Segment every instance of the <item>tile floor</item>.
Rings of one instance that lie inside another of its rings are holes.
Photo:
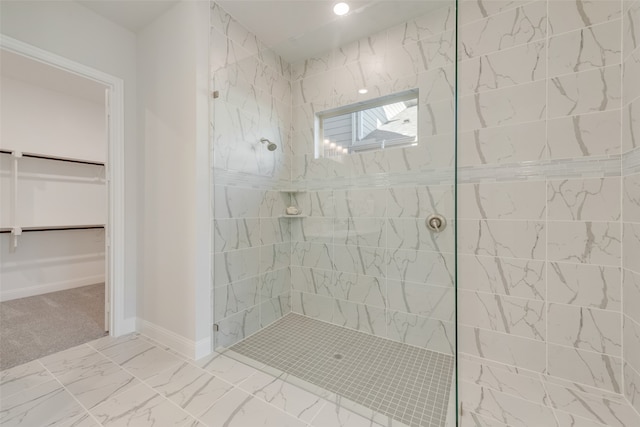
[[[412,427],[445,427],[455,361],[452,356],[412,346],[291,313],[281,319],[233,346],[227,354],[233,356],[234,352],[275,369],[277,374],[284,373],[313,385],[321,388],[320,392],[328,391]]]
[[[296,427],[300,426],[327,427],[347,426],[352,427],[381,426],[373,421],[374,413],[367,417],[360,415],[317,395],[304,390],[266,373],[220,354],[197,361],[190,361],[138,333],[118,338],[106,337],[0,372],[0,425],[36,427],[47,426],[117,426],[140,427],[144,426],[235,427]]]

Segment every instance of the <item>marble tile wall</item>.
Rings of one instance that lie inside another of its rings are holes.
[[[461,354],[578,384],[621,394],[626,384],[622,365],[628,351],[622,334],[623,288],[623,232],[621,200],[624,189],[620,169],[622,150],[622,107],[630,90],[622,90],[623,44],[621,38],[625,18],[621,1],[461,1],[459,20],[459,165],[463,173],[458,195],[459,349]],[[467,171],[484,170],[483,176]]]
[[[622,145],[626,160],[623,165],[622,203],[623,219],[622,231],[623,273],[623,361],[624,395],[640,414],[640,236],[640,61],[640,0],[624,3],[623,24],[623,122]]]
[[[441,234],[430,233],[423,222],[428,215],[439,212],[451,221],[453,217],[454,141],[454,10],[450,7],[441,7],[428,14],[322,55],[292,65],[293,130],[292,183],[305,192],[294,193],[294,200],[307,218],[291,219],[292,258],[291,263],[292,289],[291,305],[294,312],[339,325],[448,354],[454,353],[454,235],[451,223]],[[416,147],[399,148],[327,158],[316,158],[314,152],[314,117],[316,112],[414,88],[419,88],[419,143]],[[369,93],[362,95],[357,90],[366,87]]]
[[[290,223],[281,217],[288,202],[288,196],[278,190],[289,185],[291,159],[291,104],[290,65],[266,48],[258,38],[239,24],[216,3],[211,2],[211,26],[210,59],[212,86],[220,95],[212,104],[213,150],[213,184],[214,200],[212,225],[214,253],[212,254],[214,266],[213,288],[214,322],[218,324],[215,347],[228,346],[276,320],[290,311]],[[279,145],[276,151],[269,151],[258,141],[264,136]]]

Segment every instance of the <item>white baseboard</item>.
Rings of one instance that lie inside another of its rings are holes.
[[[137,318],[137,332],[154,340],[191,359],[197,359],[211,352],[210,345],[210,339],[201,340],[197,342],[186,338],[162,327],[142,319]]]
[[[9,301],[15,299],[22,298],[71,289],[100,283],[105,281],[105,275],[97,275],[95,276],[90,276],[63,281],[55,282],[9,290],[0,290],[0,302]]]

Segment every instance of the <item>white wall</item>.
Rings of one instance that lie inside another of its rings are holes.
[[[120,78],[124,80],[125,136],[125,234],[126,238],[125,247],[125,317],[134,317],[136,308],[137,255],[137,200],[139,180],[137,160],[138,156],[138,145],[136,141],[136,38],[135,34],[99,16],[81,5],[67,1],[2,1],[0,5],[0,30],[3,34]]]
[[[25,152],[81,159],[97,162],[106,162],[106,125],[104,101],[99,103],[51,90],[21,81],[2,76],[0,83],[2,98],[0,105],[0,148],[12,151],[16,150]]]
[[[208,2],[185,1],[175,6],[138,33],[138,109],[140,140],[143,144],[144,190],[141,196],[141,212],[145,218],[142,233],[141,249],[143,256],[140,266],[141,280],[138,292],[138,309],[139,329],[193,357],[197,345],[204,346],[206,353],[210,331],[211,310],[210,295],[210,250],[208,150],[208,91],[207,86]]]

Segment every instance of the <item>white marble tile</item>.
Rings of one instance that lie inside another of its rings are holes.
[[[478,93],[545,79],[547,57],[546,52],[546,42],[538,41],[474,58],[459,63],[459,94],[463,96],[472,93]]]
[[[215,210],[214,214],[216,219],[229,218],[255,218],[259,217],[260,211],[260,205],[264,192],[260,190],[215,185],[214,190],[214,204]]]
[[[479,359],[471,360],[465,357],[459,359],[458,363],[459,369],[458,373],[460,381],[469,382],[479,386],[498,391],[529,401],[541,404],[546,404],[548,400],[547,394],[544,385],[538,376],[534,374],[530,376],[522,373],[516,368],[510,368]]]
[[[453,219],[453,209],[454,205],[453,190],[453,186],[449,185],[420,185],[416,186],[389,188],[387,196],[387,216],[390,218],[409,218],[414,219],[425,218],[434,213],[439,213],[448,218]]]
[[[615,312],[561,304],[553,304],[548,305],[548,342],[615,356],[622,356],[622,338],[620,328],[621,316],[619,312]]]
[[[332,403],[328,403],[324,407],[313,420],[310,425],[316,427],[378,427],[381,425],[370,419],[368,419],[345,408]]]
[[[486,417],[477,413],[468,411],[469,412],[464,412],[460,418],[460,427],[508,427],[507,425],[494,419],[490,417]]]
[[[260,241],[262,245],[266,245],[273,244],[291,242],[291,222],[280,218],[262,218],[260,221]]]
[[[329,297],[296,291],[292,291],[291,302],[293,312],[300,314],[319,320],[330,322],[333,316],[333,298]]]
[[[548,223],[548,239],[547,256],[550,261],[560,261],[576,263],[598,264],[616,266],[620,263],[621,240],[619,223],[607,222],[558,222],[554,221]]]
[[[219,252],[241,249],[256,246],[260,244],[260,223],[258,219],[217,219],[213,221],[214,245],[214,251]]]
[[[546,368],[546,344],[543,342],[483,329],[460,325],[458,328],[458,338],[459,352],[473,355],[537,372],[544,372]]]
[[[624,106],[622,117],[622,152],[626,152],[640,147],[640,97],[634,101]]]
[[[470,58],[545,38],[547,29],[546,8],[546,2],[532,2],[523,6],[462,26],[459,30],[460,43],[459,52],[459,58]]]
[[[334,199],[332,191],[306,191],[308,192],[294,193],[292,195],[292,202],[302,210],[306,215],[310,216],[333,217],[335,209],[334,206]]]
[[[623,64],[623,83],[624,87],[623,98],[623,104],[627,104],[640,96],[640,83],[638,83],[637,75],[640,73],[640,50],[636,50],[627,58],[625,60]]]
[[[6,398],[14,394],[49,381],[53,379],[51,375],[38,360],[0,371],[0,395]]]
[[[248,378],[258,372],[256,369],[223,355],[216,354],[196,361],[195,364],[201,368],[212,374],[216,377],[235,385],[240,383]]]
[[[640,274],[624,268],[623,273],[623,281],[624,295],[623,306],[624,314],[635,320],[636,322],[640,324],[640,311],[638,311],[636,307],[640,307]]]
[[[333,235],[333,242],[338,245],[353,245],[373,247],[386,247],[386,221],[382,218],[338,218],[335,223]]]
[[[549,39],[549,56],[548,73],[549,77],[600,67],[621,63],[621,47],[620,42],[621,20],[617,19],[600,24],[555,36]]]
[[[608,0],[588,1],[581,0],[576,2],[554,1],[549,1],[549,29],[551,34],[558,34],[609,21],[616,19],[620,17],[621,9],[620,1],[606,1]]]
[[[616,110],[563,117],[548,121],[548,133],[547,137],[549,154],[550,159],[559,159],[620,154],[621,148],[621,127],[620,112]]]
[[[640,4],[636,1],[626,10],[624,11],[623,20],[623,53],[625,57],[635,51],[640,45]]]
[[[547,269],[548,273],[547,280],[547,301],[602,309],[619,311],[622,305],[621,278],[621,271],[619,267],[613,267],[564,263],[556,262],[549,262]]]
[[[420,105],[428,104],[443,100],[451,100],[454,96],[454,85],[455,81],[453,64],[446,67],[430,70],[417,76],[419,93],[418,93]]]
[[[293,242],[291,248],[291,265],[329,270],[333,269],[334,249],[333,245],[308,242]]]
[[[240,385],[242,389],[256,397],[278,408],[304,422],[310,422],[319,411],[326,404],[325,400],[313,394],[298,387],[267,374],[259,372]]]
[[[256,305],[260,302],[260,295],[259,291],[260,281],[260,277],[253,277],[253,278],[242,280],[226,285],[218,286],[213,289],[214,315],[215,322],[238,312],[245,310]]]
[[[151,347],[140,347],[136,350],[134,350],[127,354],[122,354],[112,357],[113,361],[119,364],[129,372],[138,378],[144,379],[148,378],[165,369],[168,369],[177,365],[183,360],[166,351],[157,347],[153,346]]]
[[[471,22],[514,9],[532,1],[530,0],[496,0],[489,2],[480,2],[476,0],[461,0],[459,4],[459,21],[461,25]]]
[[[386,313],[384,308],[376,307],[342,300],[334,299],[331,323],[382,337],[386,336],[387,329],[386,320]]]
[[[429,318],[401,312],[387,311],[387,338],[393,340],[439,352],[453,355],[455,350],[455,329],[453,323]]]
[[[90,411],[103,426],[127,426],[148,425],[181,426],[194,420],[187,413],[144,384],[140,384],[110,399]]]
[[[624,394],[630,404],[634,407],[636,411],[640,414],[640,374],[636,371],[627,363],[625,363],[623,371],[624,375],[624,379],[625,389]]]
[[[193,416],[198,416],[211,406],[211,404],[217,400],[228,391],[233,388],[231,384],[217,378],[203,370],[196,367],[186,362],[160,372],[146,381],[149,386],[179,406]]]
[[[578,349],[551,344],[548,344],[548,371],[549,375],[555,376],[588,385],[619,393],[622,391],[622,362],[620,358]]]
[[[350,245],[334,245],[334,263],[336,271],[372,276],[382,278],[386,276],[386,248],[367,247]]]
[[[458,136],[459,151],[458,156],[459,166],[464,167],[488,164],[505,164],[517,162],[541,160],[546,159],[547,155],[546,144],[546,121],[537,121],[529,123],[468,131],[461,131]]]
[[[58,381],[53,380],[40,384],[7,397],[3,397],[0,402],[0,425],[5,426],[23,426],[27,427],[64,424],[68,421],[77,419],[83,416],[85,411],[77,402],[62,386]]]
[[[118,394],[123,392],[141,383],[137,379],[102,355],[92,350],[87,353],[86,348],[78,347],[42,359],[42,362],[47,368],[84,407],[89,409]]]
[[[536,121],[546,118],[547,101],[545,95],[546,81],[537,81],[536,82],[509,87],[487,92],[477,93],[473,95],[460,97],[459,102],[459,131],[467,131],[482,128],[511,125]],[[619,104],[619,84],[618,86],[618,106]]]
[[[640,223],[640,174],[635,174],[633,175],[625,176],[623,179],[623,188],[622,192],[623,196],[622,208],[624,214],[622,219],[626,222],[631,222]]]
[[[624,248],[623,267],[636,272],[640,272],[640,265],[638,261],[640,258],[640,223],[623,223],[623,244]]]
[[[288,266],[282,269],[266,273],[260,277],[260,285],[259,292],[260,290],[261,301],[265,301],[283,294],[291,289],[291,278],[290,267]]]
[[[452,218],[447,218],[449,221],[445,229],[438,233],[433,232],[427,228],[425,218],[414,219],[412,218],[387,219],[387,247],[390,249],[409,249],[440,252],[454,252],[454,233],[455,227]]]
[[[260,268],[259,272],[262,274],[267,272],[276,271],[291,266],[291,243],[286,242],[284,243],[279,243],[260,247]]]
[[[459,253],[527,259],[543,259],[545,254],[545,223],[538,221],[485,220],[474,221],[470,220],[458,220],[459,238],[458,247]]]
[[[624,359],[632,368],[638,372],[640,372],[640,323],[635,322],[634,320],[627,316],[625,316],[623,325],[624,347]]]
[[[593,427],[603,427],[604,425],[579,416],[558,410],[554,410],[554,413],[558,421],[560,426],[570,426]]]
[[[430,36],[453,28],[455,24],[455,13],[453,8],[450,4],[446,4],[434,10],[425,15],[414,17],[403,23],[389,29],[387,32],[389,46],[394,46],[407,43],[416,42]]]
[[[621,82],[619,65],[613,65],[608,67],[589,70],[553,78],[549,80],[548,89],[548,114],[550,118],[583,114],[585,113],[617,109],[621,107]]]
[[[234,389],[216,402],[203,414],[199,418],[210,427],[242,427],[258,425],[266,427],[301,427],[306,424],[266,403],[250,394],[238,389]]]
[[[281,318],[286,314],[291,312],[291,296],[289,291],[276,297],[271,298],[265,301],[260,304],[260,327],[262,328]]]
[[[334,274],[332,270],[326,270],[311,268],[292,266],[292,289],[303,292],[321,294],[329,296],[334,296],[336,292],[334,278]]]
[[[387,281],[388,307],[391,310],[414,314],[435,319],[446,321],[454,321],[454,309],[455,305],[453,289],[451,287],[433,286],[422,283],[417,283],[388,279]]]
[[[546,322],[545,303],[538,300],[532,300],[460,290],[458,294],[458,320],[459,324],[500,332],[532,339],[544,341],[546,336]]]
[[[334,191],[335,211],[336,217],[384,217],[387,211],[386,204],[386,189],[354,189],[352,190],[338,190]]]
[[[256,305],[247,309],[220,320],[217,322],[219,329],[216,335],[216,348],[221,347],[228,347],[245,338],[251,334],[258,331],[260,324],[259,310],[260,306]]]
[[[463,403],[465,407],[472,408],[474,412],[503,422],[510,426],[530,427],[531,426],[559,426],[551,408],[544,405],[521,399],[506,393],[479,386],[469,382],[463,381],[460,385],[460,399]]]
[[[530,182],[515,182],[497,183],[487,182],[472,184],[462,184],[458,186],[458,218],[487,219],[523,219],[540,220],[545,218],[546,190],[544,181],[534,181]]]
[[[442,286],[452,286],[454,282],[454,260],[453,254],[446,254],[426,251],[404,250],[399,249],[395,250],[389,250],[387,272],[387,277],[396,280],[405,280],[417,283],[423,283]]]
[[[450,65],[454,62],[455,56],[454,31],[445,31],[438,34],[424,38],[416,43],[405,43],[401,48],[389,49],[387,56],[387,62],[386,66],[388,74],[395,78],[418,74],[441,67],[445,67]]]
[[[333,52],[323,54],[311,57],[305,59],[292,64],[292,73],[291,77],[293,81],[307,77],[314,74],[329,71],[333,64]]]
[[[376,277],[343,272],[335,272],[328,287],[321,284],[327,284],[320,278],[315,282],[313,287],[318,293],[349,301],[356,303],[362,303],[370,306],[383,308],[386,306],[387,290],[386,280]]]
[[[510,258],[458,254],[458,284],[459,288],[496,294],[541,300],[545,299],[545,281],[546,273],[544,260],[525,260]]]
[[[260,248],[248,248],[235,251],[216,253],[213,256],[214,270],[214,286],[220,286],[246,279],[259,275],[260,265],[259,261],[260,257]]]
[[[291,220],[292,236],[292,242],[306,242],[331,244],[333,242],[334,220],[333,218],[318,217],[312,217],[301,220]]]
[[[549,400],[552,406],[556,409],[591,421],[602,425],[623,427],[637,424],[640,420],[640,415],[634,414],[630,406],[619,397],[613,398],[608,398],[587,393],[585,393],[574,388],[569,388],[548,382],[544,385],[548,389]]]
[[[556,220],[615,221],[621,219],[621,207],[619,202],[621,195],[621,183],[619,177],[610,177],[606,178],[586,179],[569,179],[548,181],[547,192],[548,220]]]

